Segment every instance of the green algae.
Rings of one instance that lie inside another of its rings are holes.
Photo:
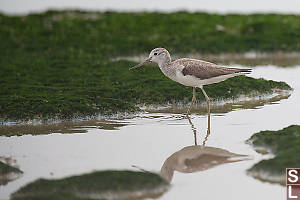
[[[46,119],[44,118],[64,119],[89,116],[100,114],[105,115],[120,112],[131,112],[139,110],[135,105],[139,103],[154,104],[158,104],[170,102],[189,102],[191,98],[191,88],[183,86],[168,79],[160,72],[158,68],[146,67],[140,70],[134,72],[128,71],[128,66],[133,66],[134,63],[125,61],[119,61],[92,68],[86,66],[86,72],[80,67],[76,67],[70,66],[70,72],[66,74],[57,72],[52,68],[46,69],[41,73],[38,68],[33,71],[28,71],[28,68],[21,68],[17,73],[23,73],[18,82],[10,81],[17,74],[13,73],[7,73],[4,79],[2,86],[0,102],[0,116],[4,119],[17,120],[21,119],[26,120],[35,118]],[[270,93],[275,89],[292,89],[285,83],[281,82],[269,81],[242,76],[233,78],[221,83],[207,86],[206,89],[208,95],[213,99],[217,99],[237,97],[242,94],[258,93],[256,94]],[[65,84],[60,84],[61,80]],[[202,95],[200,99],[204,100]],[[74,78],[77,74],[78,78]]]
[[[3,43],[2,47],[9,47],[13,45],[19,49],[8,49],[19,52],[23,49],[34,51],[38,49],[51,55],[53,48],[59,52],[55,53],[64,53],[64,50],[71,54],[70,57],[74,59],[74,53],[81,51],[82,54],[97,54],[102,57],[110,57],[114,56],[139,54],[143,52],[147,52],[155,47],[162,46],[170,50],[173,54],[198,52],[205,53],[259,51],[263,52],[268,51],[299,51],[300,35],[299,31],[300,25],[300,15],[262,14],[241,15],[235,14],[222,15],[218,14],[177,12],[168,14],[153,12],[152,13],[142,12],[137,13],[107,12],[100,13],[94,12],[66,11],[49,11],[42,14],[32,14],[27,16],[17,17],[8,17],[0,14],[0,18],[2,27],[1,35],[7,38]]]
[[[285,172],[286,168],[295,168],[300,166],[300,159],[299,155],[300,149],[300,125],[292,125],[281,130],[275,131],[262,131],[253,135],[249,140],[255,148],[263,148],[267,150],[271,153],[275,155],[275,157],[267,160],[263,160],[256,164],[248,170],[251,172],[265,172],[271,175],[280,176],[285,176]],[[285,180],[283,177],[283,181]]]
[[[120,112],[134,112],[140,110],[135,104],[157,104],[169,102],[189,102],[191,98],[191,89],[173,82],[162,75],[158,68],[148,67],[132,72],[127,69],[137,63],[127,61],[113,61],[113,58],[120,56],[130,56],[148,52],[155,47],[162,46],[169,49],[171,53],[208,53],[256,51],[296,51],[300,48],[298,35],[300,24],[299,16],[293,15],[221,15],[201,13],[192,13],[180,12],[167,14],[157,13],[125,13],[107,12],[101,13],[70,11],[50,11],[42,14],[33,14],[26,16],[10,16],[0,15],[0,37],[5,38],[0,44],[0,117],[1,121],[40,119],[70,119],[114,114]],[[291,89],[287,84],[244,77],[237,77],[224,82],[206,87],[208,95],[213,99],[234,98],[242,94],[257,93],[269,93],[278,88]],[[218,24],[226,28],[222,31],[216,29]],[[287,35],[294,36],[292,41]]]
[[[159,196],[167,190],[169,185],[165,180],[158,175],[153,173],[147,172],[123,171],[113,171],[110,170],[106,171],[101,171],[60,179],[51,180],[41,179],[35,181],[21,188],[11,196],[13,200],[35,199],[96,199],[105,199],[114,194],[115,199],[125,199],[126,195],[131,194],[131,199],[142,199],[148,197]]]

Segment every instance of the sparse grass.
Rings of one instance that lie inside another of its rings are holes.
[[[290,15],[221,15],[201,13],[192,13],[180,12],[168,14],[154,13],[117,13],[113,12],[95,13],[72,11],[50,11],[42,14],[36,14],[20,17],[5,16],[0,14],[0,37],[4,38],[0,44],[0,115],[1,121],[9,120],[48,119],[66,119],[97,115],[97,114],[108,115],[119,112],[130,112],[137,111],[136,103],[146,103],[150,104],[181,101],[188,102],[191,98],[191,89],[173,82],[162,75],[158,68],[145,67],[141,70],[129,71],[127,69],[137,63],[126,61],[112,61],[113,57],[139,54],[148,52],[155,47],[163,46],[173,53],[208,53],[258,51],[300,51],[300,16]],[[207,93],[213,98],[225,98],[236,97],[240,94],[268,92],[275,88],[290,88],[287,84],[244,77],[237,77],[223,83],[207,86]],[[224,31],[217,30],[216,25],[224,26]]]
[[[253,135],[250,139],[250,141],[253,141],[253,145],[259,147],[267,148],[271,150],[275,155],[275,157],[271,159],[261,161],[253,166],[249,171],[265,171],[275,175],[281,174],[282,176],[285,172],[286,168],[300,167],[300,158],[299,154],[300,150],[300,125],[292,125],[288,127],[281,130],[275,131],[262,131]]]
[[[93,173],[70,177],[68,178],[53,180],[39,179],[21,188],[11,196],[13,200],[37,199],[82,199],[93,199],[91,195],[97,195],[98,199],[104,199],[106,193],[110,193],[116,195],[122,195],[122,192],[131,192],[144,191],[146,190],[155,193],[155,189],[163,187],[166,189],[160,191],[165,191],[169,184],[162,178],[158,175],[153,173],[145,172],[123,171],[99,171]],[[141,193],[140,196],[144,196]]]

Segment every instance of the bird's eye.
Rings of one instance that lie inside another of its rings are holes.
[[[157,54],[158,53],[154,53],[155,57]]]

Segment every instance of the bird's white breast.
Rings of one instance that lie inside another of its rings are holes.
[[[196,77],[192,75],[186,75],[184,76],[181,71],[176,71],[176,78],[174,79],[170,78],[173,80],[177,82],[186,86],[197,87],[201,87],[204,85],[212,84],[220,82],[232,77],[236,76],[241,75],[241,73],[237,73],[224,75],[201,80],[201,79]]]
[[[175,81],[186,86],[196,87],[200,87],[201,85],[201,80],[198,78],[194,76],[188,75],[185,76],[181,73],[183,72],[178,71],[177,70],[176,75]]]

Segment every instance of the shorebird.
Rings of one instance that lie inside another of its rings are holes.
[[[220,82],[232,77],[250,73],[251,69],[234,68],[230,68],[217,65],[213,63],[201,60],[194,59],[188,58],[182,58],[172,61],[170,54],[165,48],[154,48],[150,53],[148,58],[143,62],[135,66],[130,68],[130,70],[138,68],[148,63],[153,62],[157,63],[159,67],[163,74],[172,80],[181,84],[187,86],[193,87],[193,94],[192,101],[186,115],[189,115],[191,109],[196,99],[196,88],[200,88],[204,95],[207,103],[208,117],[208,124],[210,127],[210,100],[203,87],[203,86]]]

